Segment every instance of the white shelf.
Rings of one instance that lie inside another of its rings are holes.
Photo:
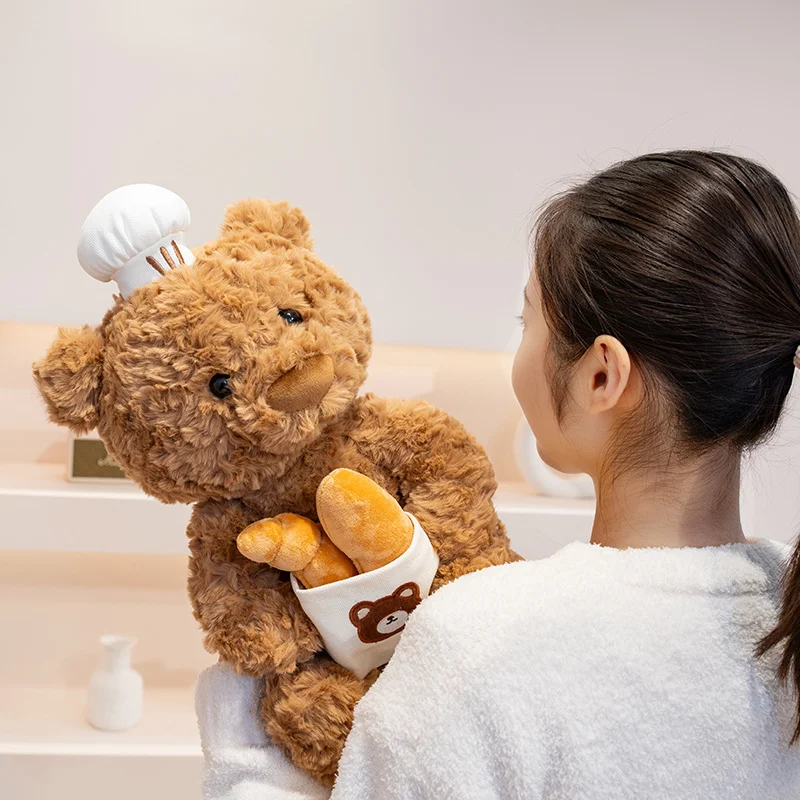
[[[77,483],[66,481],[63,465],[49,463],[27,464],[0,464],[0,550],[18,550],[78,552],[181,554],[188,552],[185,532],[191,511],[187,505],[165,505],[145,495],[133,484]],[[516,549],[527,558],[542,558],[575,538],[588,538],[594,511],[594,501],[540,497],[522,484],[501,484],[495,498],[495,505],[508,530]]]
[[[0,755],[33,755],[199,757],[201,753],[193,702],[193,688],[179,689],[145,689],[143,718],[135,728],[122,732],[105,732],[94,729],[85,719],[86,689],[3,687],[0,691]]]
[[[81,483],[66,481],[64,465],[48,463],[28,464],[0,463],[0,517],[3,521],[0,531],[0,550],[37,550],[71,552],[141,553],[187,553],[185,532],[191,511],[190,506],[162,504],[144,494],[134,484]]]
[[[552,498],[537,495],[525,484],[501,483],[494,498],[494,503],[499,516],[506,526],[513,548],[521,555],[529,560],[547,557],[571,541],[578,540],[589,541],[594,516],[595,504],[593,499]]]

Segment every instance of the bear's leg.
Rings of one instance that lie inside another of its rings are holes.
[[[379,670],[374,670],[361,680],[324,654],[298,666],[296,672],[267,676],[264,696],[261,702],[260,711],[267,732],[276,744],[281,747],[294,764],[325,785],[332,786],[336,776],[340,756],[352,725],[354,707],[379,676]]]

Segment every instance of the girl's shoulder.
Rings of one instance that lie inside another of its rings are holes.
[[[550,615],[568,607],[575,609],[575,603],[592,591],[590,587],[598,578],[591,558],[586,558],[585,545],[574,542],[547,558],[530,561],[521,561],[489,567],[469,573],[442,587],[424,601],[414,612],[414,623],[408,622],[410,627],[423,624],[445,630],[462,631],[479,628],[489,624],[496,631],[500,626],[515,625],[519,616]]]
[[[532,635],[550,636],[554,630],[580,633],[581,627],[595,631],[602,627],[614,628],[672,605],[688,618],[706,613],[708,605],[723,596],[775,596],[791,552],[790,545],[767,539],[758,539],[753,543],[697,548],[630,548],[625,551],[575,540],[547,558],[495,566],[464,575],[427,598],[413,614],[409,626],[426,625],[454,637],[502,638],[524,628]]]

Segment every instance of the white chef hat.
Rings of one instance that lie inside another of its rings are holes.
[[[133,184],[116,189],[101,199],[90,212],[82,227],[77,250],[78,258],[84,270],[93,277],[104,282],[115,280],[123,297],[127,299],[135,289],[157,279],[170,270],[194,262],[194,255],[183,243],[183,236],[190,223],[190,213],[186,202],[176,194],[162,187],[148,184]]]

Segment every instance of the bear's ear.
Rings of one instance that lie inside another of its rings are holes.
[[[420,598],[420,591],[418,585],[412,582],[409,582],[399,587],[394,591],[393,595],[399,597],[404,597],[418,599]]]
[[[227,207],[221,233],[222,238],[230,238],[232,234],[240,233],[247,238],[251,238],[254,234],[260,238],[273,236],[285,239],[296,246],[308,249],[313,249],[313,241],[310,233],[311,225],[301,210],[284,201],[274,202],[261,199],[246,199]]]
[[[368,616],[374,604],[369,601],[362,601],[351,608],[349,616],[350,616],[351,623],[357,627],[362,620]]]
[[[85,326],[80,329],[60,329],[57,338],[43,359],[33,365],[33,374],[40,393],[45,401],[51,421],[69,428],[76,434],[85,433],[96,426],[99,420],[98,406],[100,393],[103,359],[103,340],[98,330],[89,326]]]

